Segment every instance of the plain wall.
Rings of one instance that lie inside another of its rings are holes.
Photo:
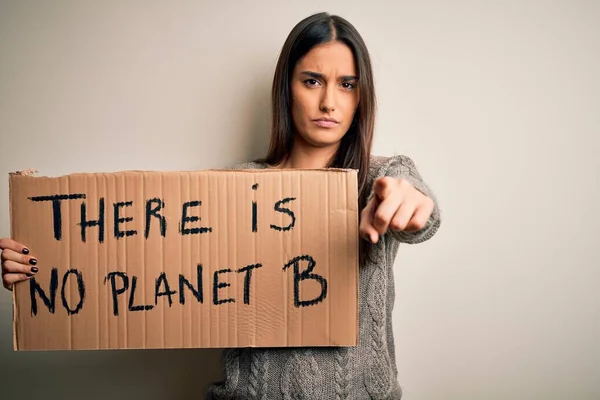
[[[399,378],[407,400],[498,399],[600,399],[600,266],[599,241],[600,59],[600,1],[340,1],[124,1],[0,1],[0,175],[0,237],[9,236],[7,172],[32,167],[47,175],[132,169],[181,170],[221,167],[263,155],[268,141],[270,84],[279,50],[292,27],[307,15],[324,10],[347,17],[363,35],[373,57],[379,105],[374,154],[405,154],[411,156],[439,199],[443,214],[443,225],[432,241],[414,246],[402,246],[396,263],[396,301],[394,323]],[[219,351],[197,350],[62,352],[15,353],[12,349],[11,292],[0,291],[0,398],[15,399],[201,399],[207,382],[220,376]]]

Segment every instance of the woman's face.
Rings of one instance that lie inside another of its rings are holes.
[[[291,89],[292,99],[291,103],[293,120],[297,135],[296,139],[300,139],[310,146],[321,147],[337,146],[351,125],[359,100],[357,76],[353,54],[349,47],[339,42],[332,42],[316,46],[298,61],[292,74]]]

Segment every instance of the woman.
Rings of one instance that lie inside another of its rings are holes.
[[[360,248],[359,297],[359,344],[353,348],[243,349],[226,350],[224,354],[226,381],[210,387],[207,399],[397,399],[401,397],[401,389],[397,381],[391,318],[394,298],[393,264],[399,243],[420,243],[432,237],[440,225],[439,209],[431,192],[420,176],[413,162],[407,156],[383,157],[370,157],[376,108],[371,62],[367,49],[360,35],[350,23],[339,17],[321,13],[305,18],[291,32],[284,45],[276,68],[272,91],[272,133],[269,151],[265,159],[233,167],[237,169],[342,167],[358,170],[361,242]],[[37,272],[35,259],[23,245],[10,239],[1,239],[3,285],[9,290],[14,283],[25,280]]]

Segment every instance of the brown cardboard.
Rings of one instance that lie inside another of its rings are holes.
[[[38,260],[39,271],[32,279],[14,285],[14,346],[16,350],[74,349],[283,347],[290,346],[352,346],[357,345],[358,223],[356,170],[286,170],[268,169],[236,171],[79,173],[58,177],[39,177],[16,173],[10,175],[11,237],[29,247]],[[164,237],[161,232],[162,217],[166,221]],[[70,197],[59,202],[48,196]],[[310,259],[315,261],[314,269],[309,272]],[[51,300],[45,305],[41,291]],[[202,283],[199,290],[198,274],[200,270]],[[99,217],[103,202],[104,218]],[[295,281],[299,291],[295,299]]]

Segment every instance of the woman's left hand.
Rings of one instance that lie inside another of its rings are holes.
[[[389,229],[400,231],[416,232],[424,228],[434,210],[434,201],[415,188],[411,183],[404,179],[391,177],[382,177],[375,180],[373,187],[373,196],[361,213],[360,236],[376,244],[381,236]]]

